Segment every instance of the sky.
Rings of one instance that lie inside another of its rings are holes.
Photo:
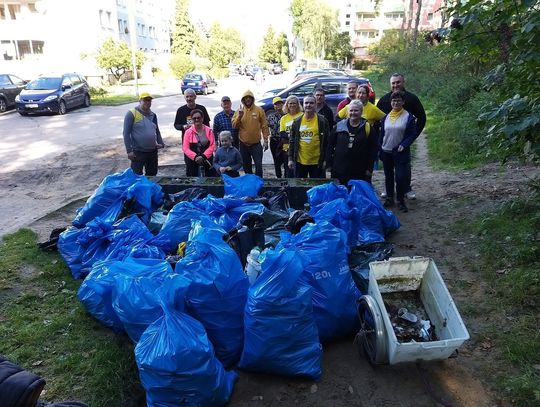
[[[246,43],[246,52],[255,58],[258,49],[263,37],[267,30],[271,24],[275,32],[284,32],[289,35],[291,28],[291,20],[288,13],[288,9],[290,5],[290,0],[270,0],[266,1],[254,0],[212,0],[198,1],[190,0],[190,15],[194,19],[194,23],[200,19],[208,29],[214,21],[218,21],[222,26],[236,28],[240,33]]]

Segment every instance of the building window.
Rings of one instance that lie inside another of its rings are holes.
[[[350,26],[350,21],[346,20],[348,21],[345,21],[345,26]]]
[[[346,18],[350,18],[350,14],[346,14]]]
[[[373,30],[360,30],[355,32],[358,39],[371,39],[376,38],[377,34],[377,31]]]
[[[427,19],[429,20],[427,21],[432,21],[434,16],[434,14],[432,13],[428,13]]]
[[[118,20],[118,31],[120,34],[124,33],[123,20],[119,19]]]
[[[38,12],[35,6],[35,3],[28,3],[27,6],[30,12],[32,13],[36,13]]]
[[[402,20],[404,17],[404,13],[402,12],[394,12],[390,13],[385,13],[385,14],[386,19],[397,21],[395,20]]]
[[[375,13],[358,13],[358,20],[361,21],[373,21],[376,17]]]

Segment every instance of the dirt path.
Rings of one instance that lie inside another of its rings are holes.
[[[472,338],[464,345],[460,357],[441,362],[424,364],[422,375],[414,365],[372,367],[360,356],[351,338],[324,346],[323,379],[315,385],[307,381],[280,377],[241,373],[230,407],[256,406],[309,406],[313,407],[368,406],[438,406],[431,396],[435,393],[456,406],[486,407],[498,404],[486,386],[487,379],[482,376],[490,359],[489,350],[483,350],[477,335],[481,322],[463,316]],[[472,236],[453,236],[449,228],[456,220],[474,215],[499,202],[519,196],[525,190],[526,181],[539,171],[530,167],[487,165],[476,170],[456,173],[435,170],[428,165],[425,137],[418,139],[413,171],[413,185],[419,199],[409,202],[410,213],[398,214],[403,227],[389,239],[396,245],[395,256],[414,255],[433,257],[459,307],[485,294],[479,276],[467,270],[468,260],[475,256]],[[106,150],[87,150],[68,155],[62,155],[38,169],[0,175],[0,183],[3,193],[0,201],[2,234],[29,224],[43,238],[53,229],[72,219],[74,214],[57,212],[55,216],[41,217],[76,199],[90,194],[105,175],[123,169],[127,164],[121,148]],[[178,146],[172,139],[169,148],[161,158],[160,164],[177,163]],[[383,174],[380,170],[375,176],[374,185],[382,191]],[[424,380],[432,384],[431,394],[427,389]]]

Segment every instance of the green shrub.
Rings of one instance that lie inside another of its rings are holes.
[[[108,91],[102,87],[97,87],[91,86],[89,90],[90,96],[92,98],[104,98],[108,93]]]
[[[371,64],[371,61],[367,60],[357,60],[355,61],[354,62],[354,69],[357,70],[364,70],[368,69]]]
[[[181,54],[177,54],[172,56],[170,63],[170,67],[173,73],[176,78],[182,78],[186,74],[194,70],[195,66],[191,59],[188,55]]]

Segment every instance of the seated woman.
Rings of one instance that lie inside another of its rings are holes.
[[[360,100],[352,100],[348,106],[348,112],[349,118],[338,122],[334,129],[331,133],[328,141],[326,154],[327,166],[331,171],[332,178],[337,178],[341,184],[346,185],[351,179],[362,180],[371,182],[372,171],[374,162],[377,154],[378,142],[376,135],[371,131],[371,127],[367,121],[362,118],[363,105]]]
[[[186,176],[215,176],[215,172],[212,165],[213,158],[213,154],[215,150],[215,137],[211,128],[203,124],[203,112],[198,109],[194,109],[191,113],[191,118],[193,122],[192,126],[187,129],[183,138],[183,151],[186,157]]]
[[[215,153],[214,164],[214,168],[219,175],[224,174],[233,177],[239,177],[239,171],[242,167],[242,160],[240,152],[232,145],[233,139],[232,135],[230,131],[223,131],[219,133],[220,146]]]
[[[404,199],[408,184],[408,170],[411,158],[410,151],[410,146],[418,136],[416,130],[416,118],[410,113],[403,108],[405,94],[401,91],[396,91],[391,94],[391,102],[392,110],[381,122],[381,130],[379,140],[380,152],[384,167],[386,195],[386,199],[384,203],[384,207],[390,207],[394,205],[394,192],[397,192],[398,207],[402,212],[407,212],[408,208],[405,204]],[[394,179],[395,181],[395,191],[394,188]]]

